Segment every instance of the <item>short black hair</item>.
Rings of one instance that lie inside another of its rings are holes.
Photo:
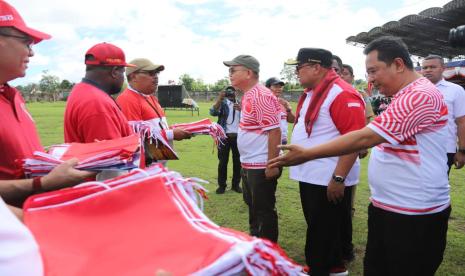
[[[400,38],[392,36],[383,36],[372,41],[367,45],[363,52],[366,55],[375,50],[379,51],[378,52],[378,60],[382,61],[389,65],[397,58],[401,58],[408,69],[413,70],[413,63],[410,57],[410,54],[407,46]]]
[[[354,75],[353,70],[352,66],[351,66],[347,64],[343,64],[343,69],[347,69],[350,73],[353,77]]]
[[[98,71],[96,70],[102,71],[106,71],[110,72],[113,68],[118,66],[109,66],[93,65],[86,65],[86,72],[93,71]]]
[[[438,59],[443,66],[444,64],[444,60],[442,56],[433,54],[431,54],[429,55],[423,59],[426,60]]]
[[[340,68],[341,71],[343,68],[343,63],[340,57],[336,55],[333,55],[332,58],[334,60],[336,60]]]

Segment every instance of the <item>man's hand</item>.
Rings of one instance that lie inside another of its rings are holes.
[[[335,204],[336,204],[343,200],[345,187],[344,183],[336,183],[332,178],[328,185],[327,190],[327,195],[328,201],[329,201]]]
[[[222,101],[225,97],[226,94],[225,91],[221,91],[220,93],[219,91],[218,97],[218,101]]]
[[[268,179],[272,179],[279,178],[281,172],[279,168],[268,168],[268,166],[265,170],[265,177]]]
[[[233,108],[238,111],[241,111],[241,105],[238,103],[234,103]]]
[[[368,154],[368,150],[366,149],[364,150],[359,151],[359,158],[361,159],[365,158]]]
[[[454,156],[454,161],[455,167],[456,169],[460,169],[464,166],[465,162],[465,154],[460,152],[457,152]]]
[[[278,98],[279,103],[287,110],[291,109],[291,106],[289,102],[281,98]]]
[[[279,156],[268,161],[268,168],[278,168],[284,166],[292,166],[301,164],[310,160],[306,157],[305,152],[305,148],[302,147],[297,145],[289,144],[291,145],[281,145],[277,146],[282,150],[289,150],[286,154]]]
[[[48,191],[72,186],[79,183],[84,182],[88,178],[93,177],[97,174],[94,172],[84,171],[78,170],[74,168],[78,163],[78,158],[74,158],[64,162],[56,167],[48,174],[43,177],[41,181],[43,190]]]
[[[190,139],[192,137],[192,133],[188,131],[184,130],[180,128],[174,128],[173,131],[173,139],[177,141],[183,140],[186,139]]]

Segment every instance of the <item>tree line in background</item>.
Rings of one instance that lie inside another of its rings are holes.
[[[18,85],[17,88],[22,94],[26,101],[51,101],[66,100],[66,99],[75,83],[65,79],[62,80],[57,76],[51,74],[47,71],[43,71],[41,79],[38,83],[30,83],[26,85]],[[206,83],[200,78],[195,79],[186,73],[180,76],[178,84],[182,84],[188,92],[216,92],[223,91],[224,88],[230,85],[229,77],[225,77],[213,83]],[[284,91],[287,92],[301,92],[303,89],[299,83],[295,71],[295,67],[285,65],[280,74],[281,79],[285,82]],[[356,89],[363,91],[366,89],[367,85],[366,80],[359,79],[354,82]],[[126,83],[123,87],[124,90],[127,85]]]

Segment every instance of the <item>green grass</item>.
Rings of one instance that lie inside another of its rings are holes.
[[[248,230],[248,216],[247,207],[242,200],[242,196],[229,190],[224,195],[216,195],[217,158],[212,139],[208,136],[198,136],[186,141],[175,142],[175,148],[179,155],[181,160],[168,162],[168,167],[181,173],[185,176],[195,176],[210,181],[204,186],[210,191],[209,198],[205,204],[205,212],[213,221],[219,225],[244,231]],[[291,258],[300,263],[304,263],[304,248],[306,227],[301,208],[297,182],[289,180],[287,168],[279,181],[277,192],[277,205],[280,229],[279,243]],[[437,275],[465,275],[465,206],[464,199],[465,195],[464,178],[465,174],[463,170],[453,170],[451,173],[452,213],[449,225],[448,240],[445,256]],[[354,228],[354,242],[357,258],[351,265],[350,270],[352,275],[362,275],[362,261],[365,247],[367,231],[367,210],[369,194],[366,171],[367,165],[367,159],[363,159],[362,164],[361,181],[357,188],[356,211],[353,224]],[[63,124],[64,103],[35,103],[27,105],[36,122],[44,146],[63,142]],[[187,122],[209,117],[208,112],[211,103],[200,103],[200,116],[194,115],[187,111],[167,111],[169,124]],[[230,165],[229,172],[233,171]]]

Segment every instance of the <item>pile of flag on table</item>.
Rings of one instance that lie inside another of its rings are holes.
[[[216,145],[220,144],[223,140],[227,138],[226,134],[224,130],[220,125],[216,123],[211,121],[211,120],[207,118],[202,120],[194,122],[188,123],[183,123],[175,124],[171,125],[171,128],[180,128],[190,132],[193,134],[210,135],[214,140]]]
[[[43,260],[46,275],[154,275],[157,270],[162,269],[176,275],[230,275],[242,273],[253,275],[299,275],[303,269],[287,257],[285,253],[276,245],[268,241],[252,237],[237,231],[221,227],[213,223],[202,211],[198,205],[205,191],[199,184],[200,180],[191,178],[184,178],[178,173],[167,170],[159,163],[146,170],[137,169],[126,175],[102,182],[88,182],[75,187],[32,196],[24,204],[24,222],[32,232],[39,245]]]
[[[125,170],[137,168],[139,166],[141,150],[140,143],[140,139],[138,135],[133,135],[122,138],[111,140],[107,140],[90,143],[70,143],[51,146],[47,152],[36,151],[31,157],[22,160],[22,166],[25,177],[32,177],[45,175],[58,165],[71,158],[76,158],[80,161],[75,168],[83,170],[94,171],[119,170]]]

